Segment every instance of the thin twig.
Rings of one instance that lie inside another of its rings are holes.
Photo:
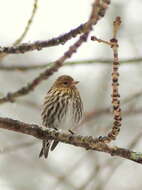
[[[22,41],[26,36],[29,30],[32,23],[37,10],[38,4],[38,0],[34,0],[34,3],[32,13],[27,23],[26,27],[25,27],[23,32],[18,39],[14,42],[12,46],[16,46],[22,42]],[[6,55],[7,57],[7,53],[2,53],[1,52],[0,57],[1,62],[3,58],[5,58]]]
[[[101,188],[103,189],[108,184],[111,178],[114,174],[114,173],[123,162],[125,160],[119,160],[117,163],[116,160],[112,159],[107,160],[104,164],[103,164],[101,168],[103,168],[105,170],[106,167],[110,166],[110,170],[105,179],[102,183],[97,185],[98,189],[101,189],[99,188],[101,184]],[[132,141],[128,146],[129,150],[130,149],[136,148],[135,147],[138,143],[140,140],[142,136],[142,133],[140,133],[136,135]],[[100,173],[98,173],[98,176],[100,176]]]
[[[34,145],[37,143],[34,141],[30,141],[29,142],[25,142],[9,147],[10,146],[6,147],[5,147],[1,149],[0,150],[0,154],[4,154],[19,150],[20,149],[26,148],[30,146]]]
[[[84,154],[79,160],[78,159],[76,163],[74,163],[74,165],[67,169],[67,171],[63,174],[58,177],[58,180],[54,187],[54,189],[57,189],[60,184],[66,182],[71,176],[72,175],[77,171],[82,163],[86,160],[86,155],[87,157],[88,153],[87,151],[84,157]]]
[[[38,6],[38,0],[34,0],[34,3],[32,13],[29,19],[25,28],[23,32],[20,36],[13,44],[15,46],[21,43],[21,42],[26,36],[29,30],[31,25],[33,22],[34,17],[36,13]]]
[[[98,117],[100,115],[106,114],[110,114],[112,113],[112,109],[111,106],[98,110],[96,110],[96,108],[93,110],[85,114],[85,118],[84,116],[82,123],[83,124],[93,119],[95,118],[93,117]],[[133,100],[137,99],[142,96],[142,90],[139,91],[133,94],[128,96],[121,101],[123,106],[131,102],[131,101],[135,101]],[[130,115],[134,114],[138,114],[142,113],[142,108],[138,108],[140,109],[130,110],[123,111],[123,116],[126,116],[132,114]]]
[[[0,70],[9,71],[18,71],[22,72],[27,71],[39,69],[43,69],[51,66],[54,64],[51,62],[47,63],[36,64],[28,65],[15,65],[15,64],[10,66],[2,65],[0,65]],[[114,60],[106,59],[96,59],[90,60],[89,58],[89,60],[73,61],[65,62],[64,66],[70,66],[79,65],[86,64],[84,65],[93,64],[108,64],[110,65],[113,61]],[[120,66],[124,65],[125,64],[133,64],[142,63],[142,58],[140,57],[138,58],[122,59],[118,62],[120,62]]]

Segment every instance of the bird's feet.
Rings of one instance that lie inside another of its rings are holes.
[[[70,134],[71,133],[73,136],[74,132],[70,129],[68,130]]]
[[[57,131],[59,130],[55,127],[53,128]]]

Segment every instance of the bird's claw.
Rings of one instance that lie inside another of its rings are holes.
[[[74,133],[71,129],[67,130],[73,135]]]

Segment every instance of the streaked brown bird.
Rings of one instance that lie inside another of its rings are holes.
[[[82,119],[83,111],[83,106],[81,98],[78,89],[76,88],[76,84],[80,83],[79,82],[74,80],[73,78],[67,75],[63,75],[57,78],[57,79],[45,97],[42,114],[41,113],[43,124],[43,126],[56,129],[61,128],[64,126],[72,125],[72,127],[77,126],[81,120]],[[39,157],[45,156],[43,157],[47,158],[49,150],[53,151],[59,142],[55,140],[43,140],[42,148],[40,153]]]

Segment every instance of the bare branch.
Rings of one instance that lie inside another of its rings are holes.
[[[1,53],[12,54],[19,54],[24,53],[30,51],[36,50],[40,50],[44,48],[55,46],[62,44],[62,45],[69,40],[74,37],[75,37],[80,34],[83,33],[85,24],[83,24],[74,29],[69,32],[59,36],[51,39],[49,40],[42,41],[38,41],[31,43],[23,43],[17,46],[5,47],[0,47],[0,55]]]
[[[25,95],[34,90],[40,83],[42,81],[49,78],[52,75],[57,71],[58,71],[60,67],[62,67],[65,60],[71,57],[77,50],[82,44],[82,43],[86,41],[90,31],[92,30],[92,26],[98,22],[98,20],[104,16],[104,14],[108,6],[109,1],[107,0],[102,0],[100,4],[100,2],[101,1],[97,0],[93,3],[91,15],[88,21],[85,26],[85,32],[84,34],[80,36],[79,40],[76,42],[71,46],[69,48],[64,54],[64,55],[54,62],[53,66],[51,68],[47,69],[43,72],[30,83],[18,90],[12,93],[9,93],[4,97],[0,99],[0,104],[7,102],[14,102],[15,98]]]
[[[29,19],[25,28],[23,32],[18,39],[14,42],[12,46],[15,46],[21,43],[22,40],[24,39],[28,32],[32,23],[37,10],[37,5],[38,7],[37,3],[38,5],[38,0],[34,0],[34,3],[32,13],[30,19]],[[4,57],[5,59],[5,56],[9,55],[6,53],[0,53],[0,59],[1,61]]]
[[[34,3],[32,12],[31,16],[28,21],[26,26],[23,32],[20,36],[14,43],[13,45],[15,46],[21,43],[22,40],[24,39],[28,32],[32,23],[37,10],[38,4],[38,0],[34,0]]]
[[[62,67],[64,62],[67,58],[71,57],[73,53],[75,53],[82,43],[86,41],[88,34],[89,33],[86,33],[82,35],[77,42],[72,45],[67,52],[65,52],[63,56],[56,61],[55,62],[52,67],[48,69],[43,72],[30,83],[27,84],[27,86],[25,86],[16,91],[12,93],[9,93],[4,97],[0,99],[0,104],[7,102],[14,102],[14,99],[18,97],[23,96],[34,90],[37,86],[39,84],[44,80],[49,78],[50,76],[54,74],[54,72],[58,71],[59,68]]]
[[[26,148],[36,144],[35,141],[28,141],[30,142],[26,142],[20,143],[10,147],[9,146],[7,147],[3,147],[5,148],[1,150],[0,148],[0,154],[4,154],[19,150],[20,149]]]
[[[49,78],[50,76],[54,74],[54,72],[58,71],[59,68],[63,66],[64,61],[68,58],[72,56],[73,53],[75,53],[82,43],[86,41],[88,34],[89,33],[85,34],[82,35],[77,42],[72,45],[67,52],[65,52],[63,56],[56,61],[55,62],[51,68],[47,69],[43,72],[30,83],[27,84],[27,85],[12,93],[9,93],[4,97],[0,99],[0,104],[7,102],[14,102],[14,99],[18,97],[23,96],[34,90],[37,86],[39,84],[44,80]]]
[[[11,66],[1,65],[0,66],[0,70],[9,71],[18,71],[22,72],[27,71],[39,69],[43,69],[51,66],[54,64],[51,62],[47,63],[44,63],[32,65],[15,65],[15,64]],[[65,62],[64,66],[70,66],[79,65],[86,64],[84,65],[92,64],[90,65],[95,64],[109,64],[109,65],[114,61],[110,59],[94,59],[90,60],[89,58],[89,60],[73,61],[71,61]],[[123,59],[120,60],[119,63],[120,61],[120,66],[122,66],[122,64],[133,64],[142,63],[142,59],[140,56],[139,58]]]
[[[32,136],[39,139],[54,139],[65,143],[70,144],[84,148],[88,150],[88,149],[93,150],[109,153],[112,156],[117,156],[131,160],[138,163],[142,164],[142,153],[133,152],[133,151],[126,149],[118,147],[111,147],[107,145],[104,143],[98,142],[98,138],[94,138],[90,136],[71,135],[70,133],[62,133],[56,130],[52,129],[48,128],[50,129],[43,130],[41,127],[37,126],[39,125],[29,124],[8,118],[1,118],[0,116],[0,128],[1,128],[17,132]]]
[[[93,118],[103,114],[108,114],[112,113],[112,109],[109,105],[109,107],[98,110],[95,109],[85,114],[85,118],[84,116],[82,123],[83,124],[93,119]],[[133,94],[128,96],[121,101],[122,102],[122,106],[123,105],[130,103],[130,102],[135,100],[136,99],[137,99],[142,96],[142,90],[139,91]],[[124,116],[132,114],[138,114],[142,113],[142,108],[138,108],[140,109],[136,109],[123,111],[123,114]]]
[[[30,44],[26,43],[20,45],[15,47],[0,47],[0,54],[2,53],[11,54],[15,54],[24,53],[30,51],[37,50],[41,50],[42,48],[54,46],[61,44],[63,44],[72,38],[77,36],[79,34],[88,32],[88,28],[90,27],[90,23],[92,27],[92,25],[96,24],[99,19],[104,16],[105,12],[108,7],[108,4],[111,2],[108,0],[100,0],[102,1],[97,0],[96,1],[93,5],[93,10],[91,14],[90,18],[86,23],[82,24],[78,27],[74,29],[69,32],[57,37],[50,39],[52,40],[44,41],[37,41]],[[97,7],[96,11],[94,11],[94,8]]]

